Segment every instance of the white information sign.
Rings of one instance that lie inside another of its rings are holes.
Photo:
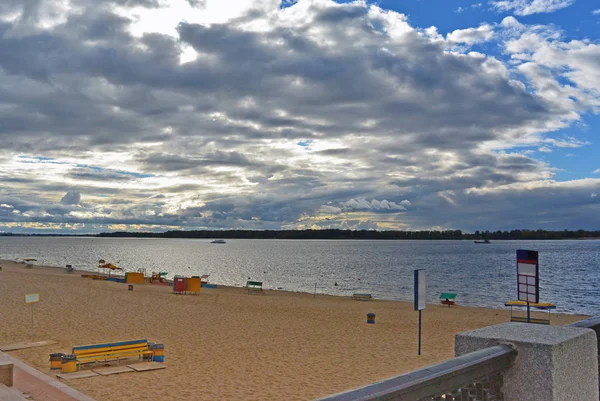
[[[414,271],[414,310],[424,310],[426,307],[426,285],[425,270],[421,269]]]
[[[33,293],[35,294],[26,294],[25,297],[25,302],[26,304],[39,302],[39,294],[37,293]]]

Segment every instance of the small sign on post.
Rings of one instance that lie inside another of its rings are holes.
[[[517,250],[517,280],[518,300],[527,302],[527,322],[530,323],[530,302],[539,303],[539,255],[537,251],[523,250]]]
[[[35,293],[31,294],[26,294],[25,297],[25,303],[31,305],[31,318],[32,338],[32,342],[35,342],[34,337],[34,314],[33,307],[34,303],[35,303],[39,302],[40,296],[39,298],[39,293]]]
[[[416,269],[418,270],[414,270],[414,310],[418,310],[419,314],[418,335],[418,355],[421,355],[421,344],[422,322],[422,311],[426,306],[426,285],[425,270],[421,269]]]
[[[28,304],[39,302],[39,294],[37,293],[33,293],[35,294],[26,294],[25,297],[25,303]]]

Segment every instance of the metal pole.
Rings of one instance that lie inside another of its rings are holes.
[[[531,302],[527,301],[527,323],[530,323],[530,303]]]
[[[32,333],[32,342],[34,342],[34,314],[33,303],[31,303],[31,315]]]
[[[419,310],[419,316],[418,335],[418,355],[421,355],[421,342],[422,324],[422,310]]]

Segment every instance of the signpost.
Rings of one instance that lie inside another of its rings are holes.
[[[517,280],[518,300],[527,302],[527,323],[530,323],[531,316],[530,311],[530,302],[539,303],[539,265],[538,252],[536,251],[524,250],[517,250]]]
[[[414,310],[418,310],[419,314],[418,335],[418,355],[421,355],[421,344],[422,322],[422,311],[426,306],[426,285],[425,270],[421,269],[416,269],[418,270],[414,270]]]
[[[34,342],[34,317],[33,304],[39,302],[39,296],[38,292],[33,294],[26,294],[25,297],[25,303],[27,304],[31,304],[31,316],[32,336],[32,342]]]

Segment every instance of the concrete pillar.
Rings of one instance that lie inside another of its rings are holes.
[[[520,323],[505,323],[457,334],[455,341],[455,356],[500,344],[510,344],[517,350],[518,354],[513,365],[504,375],[503,393],[506,401],[565,401],[598,400],[598,344],[594,330],[581,328]]]
[[[13,385],[13,365],[12,363],[0,361],[0,384],[4,385],[8,387],[12,387]]]

